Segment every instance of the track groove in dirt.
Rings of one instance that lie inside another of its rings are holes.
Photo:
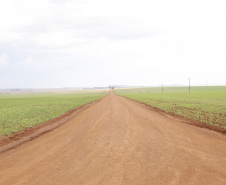
[[[155,111],[150,110],[144,105],[122,97],[111,94],[100,101],[94,104],[60,126],[28,142],[22,144],[13,149],[0,153],[0,184],[8,185],[9,184],[53,184],[94,185],[99,184],[110,185],[114,184],[121,185],[128,185],[173,184],[226,184],[226,136],[217,132],[183,123],[179,120],[174,120]]]

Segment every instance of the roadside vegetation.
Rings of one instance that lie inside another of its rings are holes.
[[[71,110],[84,104],[92,102],[108,94],[104,91],[100,92],[89,92],[85,91],[83,92],[76,92],[54,93],[45,93],[23,94],[19,94],[15,95],[11,94],[5,95],[0,95],[0,135],[9,135],[13,133],[21,131],[34,126],[40,124],[58,117]]]
[[[153,107],[161,109],[168,113],[172,113],[178,115],[194,120],[208,124],[226,129],[226,86],[218,86],[216,87],[191,87],[191,91],[190,95],[188,87],[163,87],[142,88],[120,89],[115,89],[114,92],[119,95],[125,96],[125,97],[139,101],[150,105]]]

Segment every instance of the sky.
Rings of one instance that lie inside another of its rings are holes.
[[[190,77],[192,85],[226,84],[226,0],[115,0],[32,0],[0,0],[0,89],[13,88],[49,88],[72,87],[87,87],[117,85],[147,86],[172,85],[187,85]]]

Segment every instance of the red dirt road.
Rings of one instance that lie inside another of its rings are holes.
[[[95,104],[81,112],[81,113],[61,126],[55,129],[17,147],[0,153],[0,184],[5,185],[31,185],[35,184],[42,185],[48,184],[59,185],[65,184],[80,185],[120,185],[181,184],[226,184],[226,136],[216,132],[183,123],[170,116],[150,110],[144,105],[135,102],[131,100],[111,94]]]

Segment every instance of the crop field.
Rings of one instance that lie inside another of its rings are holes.
[[[6,95],[0,95],[0,135],[9,135],[13,133],[21,131],[27,128],[32,127],[36,125],[53,119],[58,117],[62,115],[68,111],[87,103],[91,102],[100,98],[108,94],[105,92],[87,92],[83,92],[47,93],[40,93],[22,94],[12,95],[14,94]]]
[[[120,95],[148,104],[152,106],[163,110],[168,113],[172,113],[178,115],[194,120],[195,120],[221,128],[226,129],[226,86],[208,87],[191,87],[191,91],[190,95],[188,87],[164,87],[162,90],[162,87],[143,88],[121,89],[115,89],[114,92],[119,95]]]

